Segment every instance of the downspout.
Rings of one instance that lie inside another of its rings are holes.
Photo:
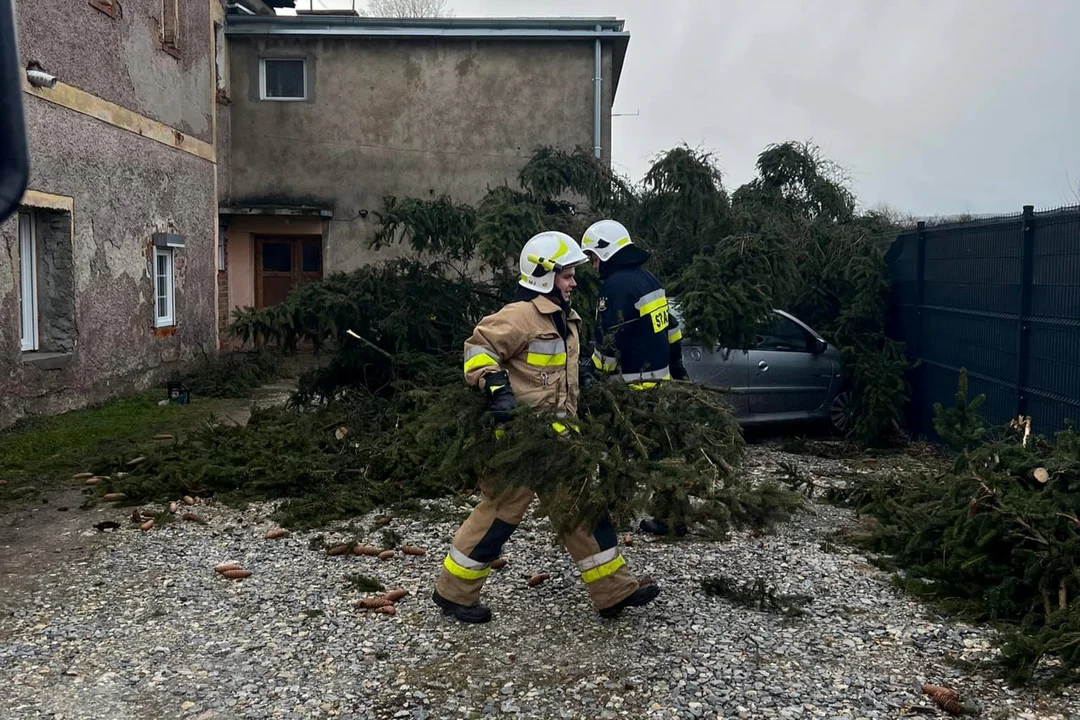
[[[602,62],[601,41],[598,36],[595,42],[594,96],[594,154],[596,158],[601,158],[601,132]],[[601,33],[601,26],[597,24],[596,29],[597,33]]]

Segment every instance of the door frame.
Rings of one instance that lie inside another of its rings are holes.
[[[277,233],[259,233],[252,236],[253,267],[254,271],[255,293],[254,299],[256,308],[263,309],[263,294],[262,245],[263,241],[274,242],[290,241],[293,245],[292,272],[294,287],[297,282],[306,278],[313,280],[322,279],[324,275],[325,259],[324,236],[317,234]],[[302,273],[302,250],[305,244],[312,241],[317,241],[320,249],[320,260],[318,273]]]

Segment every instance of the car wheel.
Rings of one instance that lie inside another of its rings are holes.
[[[839,434],[846,434],[851,431],[853,425],[852,408],[852,394],[848,389],[837,394],[833,399],[829,408],[829,423],[832,430]]]

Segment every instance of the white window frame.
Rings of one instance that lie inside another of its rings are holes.
[[[154,285],[153,311],[155,328],[169,327],[175,325],[174,255],[172,248],[154,247],[153,273]],[[165,288],[160,287],[161,279],[158,272],[158,266],[159,258],[166,258],[167,270],[164,280]],[[159,315],[159,299],[162,295],[162,289],[166,300],[167,314]]]
[[[37,275],[38,271],[36,225],[36,217],[32,212],[26,211],[18,214],[19,232],[19,288],[20,310],[20,343],[22,352],[33,352],[39,350]]]
[[[307,100],[309,78],[307,58],[303,57],[266,57],[259,59],[259,94],[260,100],[265,101],[302,102]],[[269,61],[288,61],[301,62],[303,69],[303,95],[300,97],[268,97],[266,90],[266,62]]]

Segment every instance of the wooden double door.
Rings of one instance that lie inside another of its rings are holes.
[[[321,279],[323,267],[322,254],[322,239],[318,236],[257,236],[255,264],[256,274],[256,303],[259,308],[271,306],[283,301],[293,288],[305,282]]]

